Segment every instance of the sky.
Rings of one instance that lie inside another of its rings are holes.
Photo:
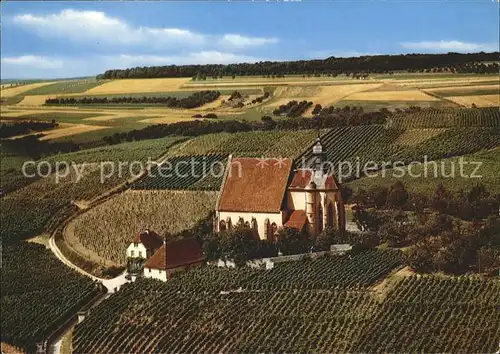
[[[381,54],[498,51],[499,35],[499,2],[489,0],[472,2],[426,1],[409,1],[315,2],[306,0],[302,2],[54,2],[2,2],[1,79],[18,78],[58,78],[96,75],[106,70],[139,66],[253,62],[268,60],[289,60]]]

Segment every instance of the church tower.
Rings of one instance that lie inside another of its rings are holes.
[[[326,149],[324,149],[323,145],[320,138],[319,129],[318,131],[318,137],[317,137],[315,145],[313,146],[312,157],[312,166],[311,166],[316,172],[324,170],[322,169],[323,165],[326,160]]]

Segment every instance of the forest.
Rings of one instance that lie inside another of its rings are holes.
[[[117,69],[108,70],[97,76],[97,79],[155,78],[182,77],[204,78],[208,77],[233,76],[270,75],[298,75],[303,74],[335,76],[341,74],[349,74],[355,76],[359,73],[390,73],[394,71],[427,72],[486,73],[498,73],[498,64],[485,64],[481,62],[494,62],[498,60],[499,52],[487,53],[481,52],[480,53],[462,54],[458,53],[436,54],[377,55],[346,58],[331,57],[321,60],[310,60],[246,63],[223,65],[219,64],[201,65],[181,65],[138,67],[121,70]]]

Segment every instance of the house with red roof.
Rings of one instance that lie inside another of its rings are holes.
[[[164,281],[167,281],[174,273],[187,270],[191,268],[200,266],[204,264],[204,257],[200,246],[197,240],[193,238],[188,238],[169,241],[163,244],[144,264],[144,277],[152,278]]]
[[[293,161],[287,158],[271,159],[241,158],[234,158],[230,157],[219,197],[217,201],[214,229],[218,232],[223,231],[239,223],[253,229],[260,239],[265,239],[273,241],[278,230],[284,226],[296,228],[311,236],[317,235],[326,227],[333,227],[340,230],[345,230],[345,212],[339,184],[334,175],[324,171],[325,152],[319,137],[313,147],[312,159],[309,168],[293,169]]]
[[[153,231],[149,230],[145,230],[135,236],[132,242],[127,249],[127,267],[129,274],[142,274],[146,277],[166,281],[173,273],[186,270],[193,267],[203,265],[204,261],[203,253],[199,244],[196,239],[192,238],[179,239],[166,241],[165,239]]]

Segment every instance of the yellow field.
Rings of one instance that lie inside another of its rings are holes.
[[[293,99],[299,101],[304,100],[311,101],[315,104],[321,104],[323,107],[337,102],[355,93],[380,87],[382,84],[376,83],[378,84],[358,84],[342,85],[320,86],[294,86],[280,87],[275,90],[274,96],[278,98],[278,100],[268,104],[267,107],[271,106],[276,107],[286,103]]]
[[[494,82],[498,82],[498,77],[482,77],[478,76],[477,78],[471,77],[467,78],[451,79],[418,79],[396,80],[384,80],[385,82],[389,82],[397,84],[403,86],[413,87],[417,88],[424,87],[432,88],[433,85],[446,86],[470,85],[476,82],[487,82],[489,81]]]
[[[54,95],[31,95],[29,96],[25,96],[20,102],[15,105],[20,106],[41,106],[46,103],[45,102],[47,98],[51,98],[56,96]]]
[[[11,87],[3,89],[3,87],[0,91],[1,98],[2,97],[12,97],[33,89],[48,85],[54,83],[52,82],[42,82],[40,83],[36,83],[24,85],[16,87]]]
[[[452,93],[458,91],[468,90],[472,91],[483,90],[488,90],[495,89],[495,85],[471,85],[466,87],[462,86],[457,86],[438,88],[431,88],[424,90],[432,93],[435,92],[440,92],[445,93],[447,92]],[[500,86],[497,86],[497,87],[500,92]]]
[[[376,92],[378,91],[362,92],[356,93],[348,96],[346,99],[350,100],[369,101],[438,101],[440,100],[432,96],[428,95],[423,92],[419,90],[405,90],[401,91],[386,91]]]
[[[500,94],[494,94],[492,95],[481,95],[461,96],[457,96],[447,97],[447,99],[464,106],[471,107],[473,103],[478,107],[491,107],[500,106]]]
[[[86,91],[85,94],[118,94],[156,92],[166,92],[178,90],[183,85],[189,81],[189,78],[161,78],[157,79],[135,79],[113,80]]]
[[[139,121],[141,123],[163,124],[167,124],[184,121],[192,121],[195,119],[190,116],[186,116],[175,116],[163,117],[149,118]]]
[[[88,125],[80,124],[75,124],[63,123],[61,128],[48,131],[43,133],[46,134],[39,140],[49,140],[68,136],[75,135],[88,132],[93,131],[110,128],[106,126]]]

